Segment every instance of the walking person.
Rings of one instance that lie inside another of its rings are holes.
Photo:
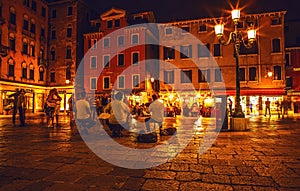
[[[120,137],[122,128],[128,125],[128,119],[130,115],[130,111],[128,107],[123,101],[123,93],[121,92],[115,93],[114,100],[109,103],[104,109],[104,112],[110,114],[110,118],[108,120],[108,125],[110,129],[112,132],[112,137]]]
[[[56,101],[53,97],[55,93],[53,89],[51,90],[50,90],[49,94],[46,100],[46,106],[45,111],[47,118],[47,127],[54,127],[54,114],[56,106]]]
[[[60,109],[60,105],[62,98],[60,97],[56,88],[53,89],[54,93],[53,98],[56,102],[55,101],[56,105],[55,109],[54,114],[56,121],[56,127],[61,127],[61,125],[59,123],[59,117]]]
[[[10,95],[9,98],[13,98],[13,110],[12,121],[13,125],[15,125],[16,113],[17,115],[18,108],[17,103],[18,105],[18,97],[20,93],[18,88],[16,88],[16,92]]]
[[[18,109],[20,118],[20,127],[24,127],[25,125],[25,112],[26,108],[25,95],[25,90],[23,89],[21,89],[19,95],[18,94],[17,105]]]
[[[73,127],[75,123],[74,115],[73,106],[73,94],[69,97],[68,101],[69,109],[70,124],[71,127]]]
[[[271,101],[270,103],[269,98],[267,98],[267,101],[265,103],[265,117],[267,115],[267,111],[271,117],[270,107]]]
[[[153,122],[158,124],[159,126],[159,131],[161,136],[163,133],[162,128],[162,124],[164,117],[164,107],[163,103],[159,101],[157,95],[155,94],[152,95],[152,100],[153,100],[149,107],[149,111],[151,115],[151,117],[146,119],[145,120],[146,125],[146,129],[149,133],[151,131],[150,128],[150,123]]]

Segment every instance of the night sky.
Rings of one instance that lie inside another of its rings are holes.
[[[131,13],[135,13],[145,11],[153,11],[157,22],[165,22],[175,20],[182,20],[212,17],[227,16],[231,13],[224,10],[231,10],[231,5],[235,6],[239,0],[170,0],[84,0],[92,5],[98,13],[102,13],[108,10],[112,7],[120,8],[130,12]],[[243,7],[242,12],[249,13],[260,13],[274,11],[280,11],[287,10],[286,18],[289,20],[300,19],[300,16],[298,8],[299,0],[240,0],[239,3],[239,7]]]

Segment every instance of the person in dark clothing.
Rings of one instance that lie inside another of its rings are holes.
[[[19,93],[20,93],[18,88],[17,88],[15,93],[11,94],[9,97],[9,98],[13,98],[14,99],[13,102],[13,109],[12,122],[14,126],[15,124],[15,120],[18,109],[18,108],[17,106]]]
[[[26,107],[25,96],[25,90],[23,89],[21,89],[18,97],[17,105],[20,117],[20,126],[23,127],[25,126],[25,111]]]

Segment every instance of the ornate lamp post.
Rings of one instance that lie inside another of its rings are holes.
[[[232,42],[234,45],[234,56],[236,60],[236,93],[235,104],[235,108],[234,112],[232,116],[234,118],[244,118],[245,116],[242,110],[240,103],[240,88],[239,67],[239,54],[240,46],[243,45],[247,48],[251,48],[255,39],[256,35],[256,30],[252,28],[247,31],[248,37],[248,42],[246,43],[240,31],[238,31],[238,25],[240,17],[240,11],[239,9],[235,9],[231,11],[232,17],[233,22],[234,20],[234,31],[230,33],[228,41],[223,40],[224,24],[222,23],[215,25],[215,33],[218,39],[220,44],[227,46],[231,44]]]

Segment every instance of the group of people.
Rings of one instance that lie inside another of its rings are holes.
[[[26,107],[25,90],[23,89],[16,89],[15,93],[12,94],[8,97],[13,98],[13,110],[12,121],[13,125],[16,125],[16,116],[19,111],[19,114],[20,126],[23,127],[25,126],[25,117]]]

